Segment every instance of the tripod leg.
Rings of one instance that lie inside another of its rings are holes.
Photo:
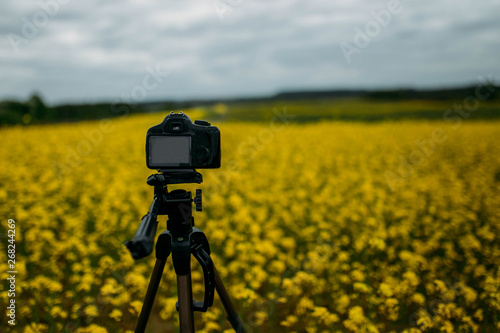
[[[178,302],[179,310],[180,331],[183,333],[194,333],[194,320],[192,308],[192,303],[193,301],[192,294],[191,273],[184,275],[177,275]]]
[[[238,333],[245,333],[242,323],[237,313],[228,293],[224,286],[222,281],[219,275],[217,270],[214,264],[215,286],[216,290],[222,302],[226,312],[228,316],[227,319],[230,323],[234,330]]]
[[[147,323],[154,301],[162,275],[166,261],[166,257],[165,259],[157,259],[155,264],[148,288],[140,315],[136,326],[135,333],[144,333]]]

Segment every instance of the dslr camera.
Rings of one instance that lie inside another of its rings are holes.
[[[192,169],[197,168],[206,169],[219,168],[221,164],[220,131],[216,126],[212,126],[209,122],[201,120],[197,120],[193,123],[187,115],[181,112],[177,113],[172,112],[166,116],[162,123],[152,127],[147,131],[146,140],[146,163],[148,168],[167,171],[170,169]]]

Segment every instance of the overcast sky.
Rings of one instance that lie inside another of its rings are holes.
[[[387,1],[361,0],[300,1],[292,0],[165,0],[161,1],[131,0],[112,1],[100,0],[44,0],[38,1],[16,0],[0,0],[0,98],[26,99],[35,90],[49,103],[111,101],[118,99],[152,100],[267,95],[285,90],[345,88],[373,88],[457,86],[477,83],[477,77],[490,75],[497,80],[500,76],[500,0],[469,1],[461,0],[394,0]]]

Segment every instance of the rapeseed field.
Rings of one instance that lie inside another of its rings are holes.
[[[248,332],[498,332],[500,325],[500,123],[464,120],[458,127],[441,121],[408,121],[365,123],[327,121],[295,124],[292,119],[277,116],[263,122],[218,122],[222,137],[222,169],[202,171],[204,184],[177,186],[190,190],[204,189],[204,212],[194,214],[196,225],[206,233],[211,245],[212,257]],[[16,325],[11,329],[6,315],[0,316],[0,329],[21,332],[131,332],[135,326],[155,259],[153,255],[135,262],[122,244],[132,237],[153,199],[153,189],[144,182],[153,171],[146,168],[144,147],[146,130],[164,119],[165,112],[100,121],[0,129],[0,213],[1,252],[8,254],[8,219],[15,219]],[[175,275],[169,258],[147,329],[152,332],[178,332],[177,324]],[[195,313],[197,332],[232,332],[217,294],[214,306],[205,313]],[[7,255],[2,258],[0,275],[3,281],[0,299],[1,314],[8,312]],[[202,299],[202,274],[193,260],[193,290]],[[165,228],[165,216],[160,216],[159,231]],[[188,112],[193,120],[201,116],[200,112]]]

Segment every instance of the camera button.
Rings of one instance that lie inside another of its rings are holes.
[[[203,120],[195,120],[195,124],[198,125],[205,126],[209,126],[212,125],[208,122]]]

